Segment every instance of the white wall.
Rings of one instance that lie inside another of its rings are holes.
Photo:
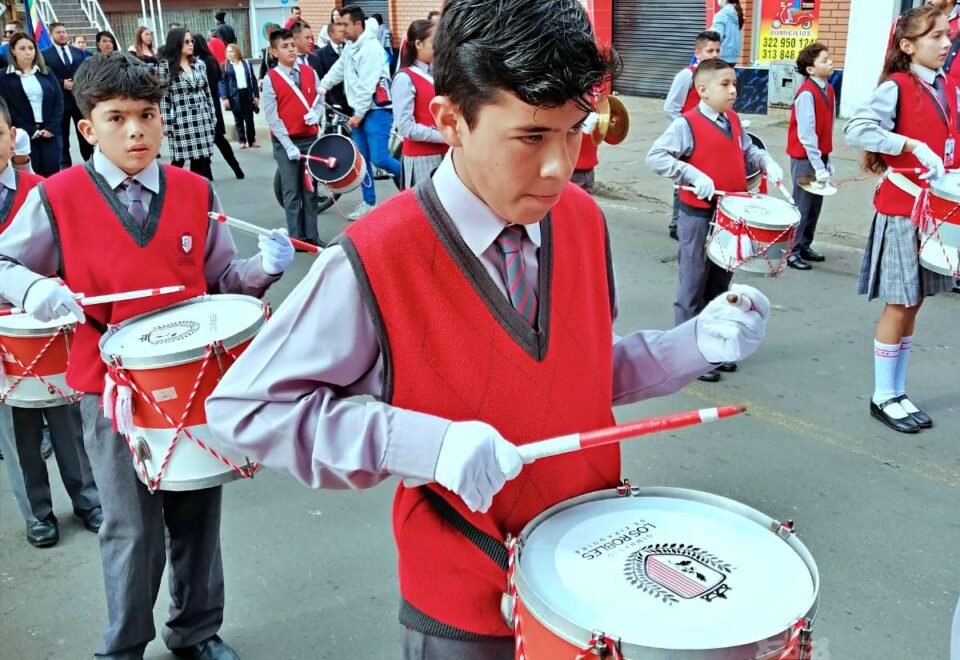
[[[877,85],[885,56],[892,23],[901,6],[900,0],[851,0],[851,4],[842,89],[841,112],[842,116],[849,116],[855,108],[867,100]]]

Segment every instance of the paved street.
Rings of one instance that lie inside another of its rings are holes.
[[[774,303],[766,343],[756,355],[718,384],[696,383],[675,396],[617,409],[620,421],[707,405],[747,402],[748,416],[625,444],[624,474],[638,484],[699,489],[741,501],[779,519],[792,518],[820,567],[821,605],[815,631],[817,659],[946,658],[951,617],[960,592],[956,566],[960,565],[960,454],[957,450],[960,407],[957,325],[960,299],[949,294],[929,299],[920,315],[909,381],[909,393],[934,419],[937,427],[915,436],[898,435],[868,417],[873,378],[872,333],[881,306],[854,295],[862,238],[869,230],[872,181],[858,176],[856,153],[842,148],[837,156],[841,193],[826,201],[819,246],[829,260],[809,272],[786,271],[778,280],[738,275],[734,280],[759,286]],[[389,524],[393,482],[367,492],[313,492],[288,479],[266,473],[252,481],[225,486],[223,536],[228,603],[222,635],[246,660],[399,658],[395,556]],[[88,657],[99,642],[105,611],[96,539],[70,515],[70,505],[58,481],[54,485],[62,539],[55,548],[40,551],[27,545],[5,472],[0,469],[0,659],[5,660],[75,659]],[[634,130],[625,146],[601,148],[598,178],[607,197],[599,198],[610,226],[621,304],[618,332],[671,326],[676,244],[666,236],[670,184],[648,173],[642,162],[651,139],[665,126],[658,100],[627,99]],[[213,160],[218,189],[228,213],[268,226],[282,226],[282,215],[271,190],[274,169],[268,141],[263,149],[239,152],[248,179],[236,182],[218,156]],[[784,168],[785,115],[750,119]],[[299,253],[295,266],[269,294],[278,305],[310,266],[313,258]],[[329,239],[347,225],[333,208],[320,217],[320,236]],[[255,251],[255,239],[237,234],[237,243],[245,256]],[[173,658],[158,641],[146,653],[152,660]],[[169,599],[164,589],[156,609],[156,624],[161,627]],[[359,198],[353,192],[342,210],[349,213]],[[392,189],[381,182],[382,196]]]

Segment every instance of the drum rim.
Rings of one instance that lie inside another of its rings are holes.
[[[68,332],[74,332],[77,324],[75,321],[69,323],[41,328],[13,328],[4,325],[0,321],[0,337],[26,338],[41,337],[50,337],[56,334],[65,334],[64,329],[66,328]]]
[[[208,476],[195,479],[183,480],[172,480],[165,474],[155,489],[159,491],[180,492],[199,490],[219,486],[242,478],[232,467],[224,472]],[[136,470],[138,480],[145,485],[150,485],[145,483],[139,470]]]
[[[340,177],[329,181],[316,177],[308,167],[307,170],[312,178],[328,188],[332,188],[336,184],[345,180],[352,172],[362,176],[363,169],[362,165],[358,171],[358,159],[362,163],[363,157],[355,143],[352,139],[346,136],[334,133],[319,137],[308,150],[308,155],[312,147],[326,138],[340,138],[347,141],[353,146],[355,155],[353,167],[349,169]]]
[[[918,255],[918,260],[921,266],[937,274],[950,277],[954,277],[954,273],[949,270],[946,260],[942,265],[931,261],[925,254],[928,245],[933,245],[942,249],[945,247],[939,242],[934,242],[929,239],[920,249]],[[957,252],[958,263],[957,267],[960,271],[960,248],[955,248]],[[942,252],[937,252],[934,246],[929,250],[934,250],[937,255],[942,256]],[[921,233],[924,237],[930,234]]]
[[[796,216],[796,221],[787,225],[781,224],[774,225],[767,223],[749,220],[748,225],[761,229],[768,230],[785,230],[791,227],[796,227],[800,223],[801,215],[798,209],[785,201],[782,202],[792,209],[792,211]],[[734,214],[724,211],[722,207],[724,203],[731,196],[726,196],[721,199],[717,205],[717,213],[723,213],[727,218],[735,219]],[[769,198],[778,202],[783,201],[771,195],[762,195],[753,193],[749,193],[750,198],[754,199]],[[743,198],[743,194],[736,194],[736,198]]]
[[[956,193],[952,193],[945,191],[938,190],[937,186],[938,180],[929,181],[929,190],[931,196],[955,203],[960,203],[960,192]],[[960,179],[960,173],[947,173],[944,177],[954,176]]]
[[[3,405],[20,408],[35,409],[40,409],[52,407],[57,407],[74,403],[76,402],[70,398],[66,398],[58,395],[58,396],[46,399],[30,400],[17,399],[9,396],[3,401]]]
[[[247,303],[256,303],[261,309],[261,315],[254,324],[219,341],[229,350],[256,336],[266,321],[266,310],[264,301],[254,297],[241,294],[204,294],[161,308],[134,316],[109,329],[101,338],[98,345],[101,358],[106,365],[111,365],[117,357],[125,370],[145,370],[172,367],[193,362],[203,358],[207,351],[207,347],[185,350],[163,356],[156,356],[144,358],[126,358],[106,351],[106,345],[120,330],[133,323],[160,312],[211,300],[222,301],[232,300]]]
[[[575,645],[584,643],[593,636],[593,631],[582,628],[556,612],[529,584],[524,577],[521,558],[524,542],[536,528],[549,518],[562,511],[584,503],[624,497],[614,488],[589,493],[563,501],[547,509],[530,521],[519,534],[514,577],[516,581],[517,596],[527,610],[540,624],[562,639]],[[647,486],[633,489],[631,496],[664,497],[687,500],[718,507],[756,522],[774,534],[770,526],[778,521],[754,508],[735,500],[703,491],[665,486]],[[621,637],[620,652],[631,657],[658,658],[702,658],[719,657],[718,652],[726,653],[731,648],[717,649],[670,650],[624,642]],[[818,567],[812,555],[795,533],[791,533],[784,541],[798,554],[810,572],[814,588],[813,601],[804,616],[811,624],[815,620],[819,604],[820,581]],[[765,640],[755,640],[744,645],[751,646],[781,638],[793,626],[788,627]],[[606,635],[616,636],[617,631],[605,630]],[[774,657],[778,651],[773,651],[768,657]],[[779,651],[786,649],[785,644]]]

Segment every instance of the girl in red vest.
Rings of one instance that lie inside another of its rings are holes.
[[[897,24],[883,70],[881,82],[867,103],[856,111],[844,129],[848,144],[865,149],[865,167],[870,171],[884,176],[873,199],[876,212],[858,280],[858,293],[884,300],[885,306],[876,329],[874,345],[875,367],[875,388],[870,407],[871,415],[899,432],[915,433],[933,423],[907,396],[905,389],[907,367],[918,312],[925,296],[952,290],[953,279],[927,270],[919,264],[917,230],[911,218],[916,197],[926,180],[942,176],[945,169],[955,167],[958,135],[957,85],[940,69],[950,46],[947,18],[936,8],[929,5],[905,12]],[[890,168],[919,168],[927,171],[920,176],[893,173]]]
[[[833,88],[827,80],[834,68],[828,49],[823,44],[813,43],[802,50],[797,60],[797,71],[806,78],[796,94],[788,130],[787,152],[791,159],[791,178],[793,182],[793,195],[802,217],[797,230],[797,238],[787,263],[790,267],[800,270],[810,270],[811,266],[807,262],[821,262],[826,259],[811,247],[823,202],[823,196],[810,193],[800,187],[799,182],[814,179],[818,182],[827,183],[834,174],[833,165],[829,158],[832,148],[833,125],[835,110],[835,98]]]
[[[439,165],[448,149],[436,125],[429,105],[435,95],[432,73],[434,21],[418,20],[410,24],[401,57],[401,68],[394,79],[391,90],[394,102],[394,121],[398,131],[403,138],[402,159],[404,188],[409,188],[428,178]]]

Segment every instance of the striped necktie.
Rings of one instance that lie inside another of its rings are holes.
[[[525,231],[522,225],[508,225],[499,235],[495,242],[501,257],[507,292],[514,307],[532,327],[536,323],[538,302],[535,294],[525,275],[525,266],[521,247]]]
[[[126,192],[128,199],[128,211],[136,222],[143,228],[147,215],[147,211],[142,200],[143,189],[141,184],[133,178],[128,177],[124,182]]]
[[[941,103],[943,108],[949,112],[948,107],[944,77],[938,74],[935,78],[934,83],[934,88]]]
[[[5,185],[0,184],[0,208],[2,208],[6,200],[8,194],[8,190]]]

